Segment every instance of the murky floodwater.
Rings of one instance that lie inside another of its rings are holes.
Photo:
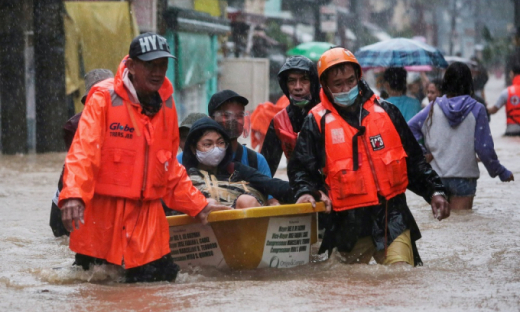
[[[415,195],[408,194],[409,204],[424,236],[417,244],[424,263],[424,267],[412,268],[407,266],[387,267],[374,264],[349,266],[341,264],[334,258],[302,267],[284,270],[220,271],[206,269],[180,273],[176,284],[160,283],[126,285],[117,282],[121,277],[121,272],[111,267],[100,267],[88,272],[72,269],[73,253],[68,250],[68,239],[54,238],[48,224],[51,200],[65,155],[61,154],[10,156],[0,156],[0,311],[62,311],[69,309],[84,311],[274,311],[322,311],[329,309],[336,311],[362,310],[395,311],[446,311],[477,310],[518,311],[520,304],[520,229],[519,182],[505,183],[490,178],[482,165],[473,212],[452,213],[450,219],[439,222],[433,219],[428,205]],[[520,138],[502,138],[505,127],[505,114],[503,110],[492,118],[491,126],[499,158],[520,180]],[[503,86],[502,81],[491,79],[486,90],[489,102],[493,104]]]

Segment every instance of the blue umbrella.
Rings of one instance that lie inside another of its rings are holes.
[[[446,68],[448,64],[439,50],[429,45],[415,40],[404,38],[394,38],[363,47],[354,54],[363,69],[378,67],[398,67],[422,65],[428,65],[441,68]]]

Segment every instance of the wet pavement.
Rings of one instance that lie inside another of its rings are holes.
[[[219,271],[211,269],[198,269],[180,273],[176,283],[120,284],[121,272],[111,267],[100,267],[86,272],[72,268],[73,254],[68,248],[68,238],[54,238],[48,225],[51,201],[65,156],[64,152],[56,154],[0,156],[0,311],[61,311],[68,310],[91,311],[322,311],[330,309],[336,311],[518,311],[520,306],[520,241],[519,182],[506,183],[490,178],[482,164],[473,211],[465,212],[453,212],[449,219],[438,222],[432,216],[430,208],[422,199],[408,192],[408,201],[423,235],[417,245],[424,263],[423,267],[367,265],[345,266],[335,259],[320,261],[316,256],[314,263],[306,266],[283,270],[267,269],[248,271]],[[503,109],[496,115],[492,116],[491,127],[499,160],[520,179],[520,138],[502,137],[505,127],[505,113]],[[491,78],[485,89],[489,103],[493,103],[504,86],[503,81]]]

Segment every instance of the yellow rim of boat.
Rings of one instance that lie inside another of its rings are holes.
[[[244,209],[240,209],[220,211],[216,211],[209,214],[208,218],[208,222],[217,222],[250,218],[273,217],[279,216],[305,214],[325,211],[325,206],[323,202],[318,202],[314,208],[310,203],[259,207]],[[185,225],[195,223],[199,223],[199,220],[186,215],[180,215],[176,216],[168,216],[167,219],[170,226],[174,226]]]

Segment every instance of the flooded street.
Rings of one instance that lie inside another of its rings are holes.
[[[518,311],[520,304],[520,181],[504,184],[497,178],[490,178],[482,163],[473,212],[453,212],[447,220],[438,223],[433,217],[429,206],[423,199],[407,192],[409,205],[424,236],[417,245],[425,266],[415,268],[404,266],[387,267],[375,264],[346,266],[333,259],[297,268],[281,270],[265,269],[250,271],[219,271],[206,269],[180,273],[175,284],[165,283],[137,284],[130,285],[118,283],[122,273],[111,267],[101,267],[86,272],[71,268],[74,255],[68,248],[68,238],[55,238],[48,224],[52,196],[55,191],[65,154],[0,156],[0,311],[63,311],[68,310],[91,311],[324,311],[330,309],[334,311]],[[492,116],[491,127],[499,160],[520,179],[520,138],[502,137],[505,130],[505,113],[504,109]],[[492,77],[485,88],[489,105],[495,102],[504,86],[503,81]]]

